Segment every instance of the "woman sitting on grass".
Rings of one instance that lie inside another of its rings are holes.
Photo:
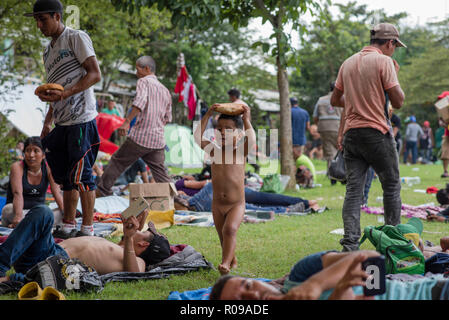
[[[63,202],[61,192],[59,186],[55,182],[52,176],[51,171],[45,160],[45,154],[39,137],[29,137],[24,144],[24,160],[13,163],[10,170],[10,181],[8,185],[6,206],[2,209],[2,227],[15,228],[25,216],[32,207],[41,204],[45,204],[47,188],[49,184],[56,202],[60,210],[63,211]]]

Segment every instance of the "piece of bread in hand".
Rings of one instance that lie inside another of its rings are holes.
[[[60,85],[55,83],[49,83],[47,84],[41,85],[35,89],[35,95],[37,95],[41,93],[45,93],[46,90],[57,90],[63,92],[65,88]]]
[[[238,115],[240,115],[244,113],[244,107],[242,104],[234,103],[224,103],[220,104],[216,104],[215,112],[216,111],[220,113],[233,116]]]

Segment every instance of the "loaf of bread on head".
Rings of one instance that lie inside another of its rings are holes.
[[[241,115],[244,111],[244,107],[242,104],[234,103],[223,103],[221,104],[217,104],[215,110],[220,113],[233,116],[237,115]]]
[[[50,83],[42,85],[41,85],[35,89],[35,95],[37,95],[46,91],[47,90],[53,90],[64,91],[64,87],[61,86],[61,85],[54,83]]]

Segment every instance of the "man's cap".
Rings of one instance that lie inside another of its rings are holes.
[[[149,245],[139,256],[141,258],[145,261],[146,267],[156,264],[164,260],[169,257],[171,252],[170,249],[170,244],[166,238],[158,234],[154,234],[154,236]]]
[[[410,118],[409,118],[411,122],[416,122],[416,117],[414,116],[410,116]]]
[[[419,218],[413,217],[406,223],[397,225],[397,227],[403,234],[416,233],[420,235],[422,234],[423,228],[423,224]]]
[[[32,13],[28,13],[24,14],[24,16],[31,17],[38,14],[57,12],[63,12],[63,7],[62,3],[58,0],[37,0],[34,5]]]
[[[298,100],[296,98],[292,97],[291,99],[290,97],[290,102],[292,106],[298,104]]]
[[[423,125],[425,126],[423,127],[430,127],[430,122],[428,121],[424,121]]]
[[[397,46],[400,47],[407,47],[404,43],[400,41],[399,37],[399,33],[396,27],[393,25],[389,23],[381,23],[374,26],[371,30],[371,39],[388,40],[395,40],[398,42]]]

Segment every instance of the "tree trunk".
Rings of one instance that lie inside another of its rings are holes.
[[[281,64],[279,56],[277,58],[277,70],[278,88],[280,96],[280,146],[281,174],[290,176],[290,180],[287,186],[287,189],[294,190],[296,185],[295,174],[295,168],[293,156],[291,114],[291,106],[289,100],[289,88],[287,72],[284,66]]]

